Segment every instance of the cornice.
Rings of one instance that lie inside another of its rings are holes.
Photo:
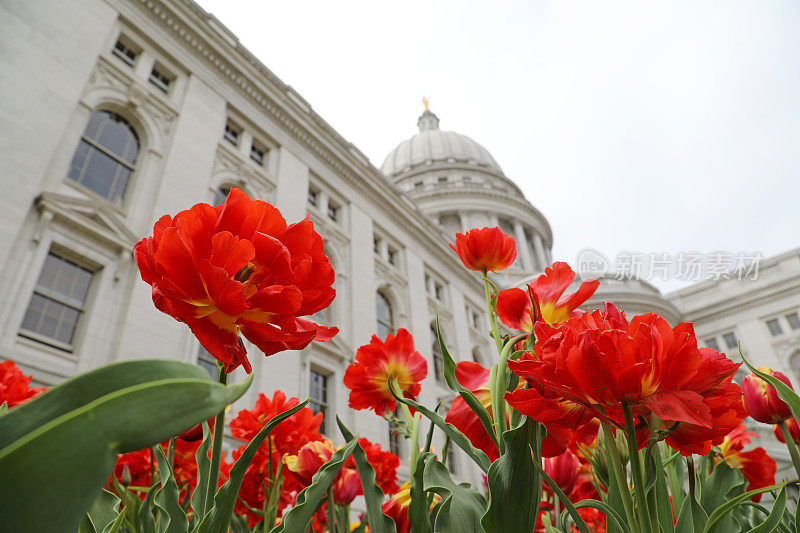
[[[399,226],[410,227],[411,232],[437,237],[426,239],[419,239],[419,243],[444,264],[452,266],[452,274],[460,277],[468,284],[472,281],[449,249],[440,228],[394,185],[353,145],[342,137],[308,105],[306,101],[290,87],[284,83],[240,44],[237,38],[215,18],[191,0],[139,0],[139,5],[181,42],[206,61],[207,65],[219,75],[227,79],[306,148],[339,176],[384,210]],[[192,27],[184,18],[193,22]]]
[[[800,278],[794,277],[773,284],[761,287],[755,290],[724,299],[716,299],[701,307],[686,311],[682,311],[688,321],[695,322],[712,316],[715,318],[729,316],[741,312],[741,308],[754,306],[778,300],[788,295],[800,294]]]

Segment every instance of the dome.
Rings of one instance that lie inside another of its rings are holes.
[[[436,164],[459,164],[474,167],[499,176],[504,176],[501,168],[489,152],[482,146],[467,136],[455,132],[438,130],[439,118],[427,108],[419,118],[418,123],[420,132],[412,137],[400,143],[386,158],[381,168],[382,172],[388,177],[392,178],[421,166]]]

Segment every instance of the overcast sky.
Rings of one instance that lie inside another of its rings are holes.
[[[442,129],[466,134],[487,148],[529,199],[549,220],[554,232],[554,257],[574,263],[579,251],[590,246],[612,259],[622,251],[667,253],[729,251],[759,252],[768,257],[800,245],[800,3],[789,1],[601,1],[437,2],[339,1],[198,0],[203,7],[218,17],[274,73],[297,90],[326,121],[380,166],[388,152],[415,132],[423,94],[428,97]],[[679,281],[652,281],[666,290],[682,286]]]

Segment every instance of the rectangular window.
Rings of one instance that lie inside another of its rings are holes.
[[[436,282],[434,284],[434,293],[435,299],[439,301],[443,301],[444,290],[443,286],[440,283]]]
[[[381,241],[378,237],[374,237],[373,240],[373,249],[374,253],[379,254],[380,254],[381,242]]]
[[[424,186],[424,182],[420,181],[414,183],[414,188],[416,188],[418,189],[423,187]]]
[[[314,189],[309,188],[308,193],[308,201],[309,205],[316,207],[318,206],[319,202],[319,191]]]
[[[320,429],[321,434],[327,434],[327,425],[329,401],[328,396],[328,376],[316,370],[312,369],[310,372],[309,403],[308,405],[315,414],[319,413],[323,413],[323,420]]]
[[[339,218],[340,207],[333,202],[329,200],[327,208],[327,215],[329,219],[336,222]]]
[[[94,273],[90,270],[62,257],[51,251],[49,252],[37,282],[22,323],[20,334],[52,345],[62,349],[71,350],[80,319],[85,310],[86,299]]]
[[[395,266],[397,266],[397,251],[394,249],[388,246],[387,251],[387,259],[389,263]]]
[[[229,120],[226,124],[224,132],[224,139],[234,146],[238,146],[239,142],[239,137],[241,133],[241,129]]]
[[[786,319],[791,329],[794,330],[800,329],[800,316],[796,311],[785,316]]]
[[[723,339],[725,343],[727,348],[730,350],[738,349],[738,340],[736,336],[733,332],[723,334]]]
[[[122,39],[119,39],[112,50],[113,55],[114,55],[129,66],[133,67],[138,54],[136,50]]]
[[[770,332],[772,336],[776,336],[782,334],[783,330],[779,321],[777,318],[766,321],[766,323]]]
[[[159,65],[155,63],[149,77],[148,81],[162,92],[168,94],[171,81],[173,80],[173,76],[167,73],[165,69]]]
[[[718,352],[722,351],[721,350],[716,338],[707,338],[702,341],[705,346],[713,349]]]
[[[448,177],[444,176],[438,178],[438,183],[447,183],[448,181]]]
[[[198,349],[197,358],[197,364],[202,367],[208,372],[212,379],[217,380],[218,378],[218,368],[216,360],[201,344]]]
[[[250,159],[259,165],[263,166],[265,157],[266,149],[262,148],[254,143],[251,146],[250,155]]]

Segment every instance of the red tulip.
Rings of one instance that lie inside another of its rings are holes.
[[[323,465],[329,461],[336,449],[329,439],[323,439],[325,440],[309,442],[302,446],[296,455],[284,455],[283,460],[288,469],[296,475],[301,482],[307,485],[310,484],[313,476]]]
[[[576,485],[582,465],[578,459],[570,450],[566,450],[561,454],[557,456],[544,459],[544,470],[561,489],[568,495],[572,492]],[[552,494],[552,490],[547,483],[544,489]]]
[[[345,467],[342,468],[334,485],[334,490],[333,499],[335,504],[343,506],[350,505],[355,498],[361,493],[361,485],[359,476],[357,470]]]
[[[755,374],[750,374],[743,379],[741,383],[746,408],[751,417],[760,422],[768,424],[775,424],[780,421],[786,420],[792,416],[789,406],[778,397],[777,392],[774,388]],[[758,367],[759,371],[773,376],[792,388],[790,381],[784,374],[767,367]]]
[[[46,391],[48,389],[41,387],[29,387],[32,376],[24,376],[21,371],[12,360],[0,362],[0,405],[6,402],[8,409],[26,402]]]
[[[153,302],[159,310],[188,325],[206,350],[225,365],[225,371],[229,372],[241,365],[249,374],[251,367],[239,332],[267,355],[286,350],[300,350],[313,340],[328,341],[339,330],[320,326],[303,317],[325,309],[334,299],[334,272],[323,250],[322,240],[308,219],[288,226],[278,210],[265,202],[252,200],[240,190],[232,189],[225,203],[215,207],[201,203],[172,217],[165,215],[156,222],[153,236],[141,240],[134,246],[134,256],[143,280],[152,286]]]
[[[498,227],[487,227],[480,229],[471,229],[466,234],[456,233],[455,238],[455,243],[450,243],[450,247],[456,252],[466,268],[477,271],[492,271],[496,272],[507,268],[513,264],[517,254],[516,245],[514,239],[506,234]]]
[[[398,491],[389,498],[382,506],[383,513],[390,517],[395,522],[397,533],[410,533],[411,526],[408,514],[408,509],[411,502],[410,487],[410,482],[407,481],[400,487]],[[435,494],[429,509],[433,509],[438,502],[441,501],[441,497]]]
[[[420,392],[420,382],[427,376],[427,364],[425,358],[414,349],[413,338],[407,330],[400,328],[396,335],[388,334],[385,341],[381,341],[377,336],[373,335],[371,342],[359,348],[354,361],[346,370],[343,382],[351,391],[349,398],[349,407],[356,409],[373,409],[380,416],[387,410],[394,411],[397,405],[390,389],[389,381],[395,381],[403,393],[415,398]]]
[[[379,444],[370,442],[367,438],[361,437],[359,440],[359,444],[366,453],[367,460],[374,469],[375,473],[376,483],[386,495],[396,492],[399,488],[397,484],[397,470],[400,464],[400,460],[398,456],[392,452],[382,450]]]
[[[795,444],[800,444],[800,427],[797,422],[794,418],[790,418],[784,421]],[[781,443],[785,443],[785,440],[779,426],[776,424],[773,429],[774,435]]]
[[[618,416],[623,401],[631,407],[635,415],[648,416],[652,412],[664,421],[687,423],[707,428],[714,426],[713,409],[718,396],[729,393],[735,398],[739,387],[729,385],[738,365],[717,354],[716,358],[698,348],[691,324],[682,323],[673,328],[663,319],[652,313],[635,317],[629,323],[623,312],[607,302],[605,312],[596,311],[572,318],[563,324],[554,326],[539,321],[535,327],[537,341],[533,354],[525,353],[518,361],[508,361],[509,368],[536,388],[563,400],[572,402],[592,411],[599,407],[606,409],[611,417]],[[539,391],[533,393],[523,389],[507,395],[509,403],[525,414],[537,420],[549,414],[550,410],[543,409],[548,398]],[[534,397],[537,393],[544,398]]]
[[[745,431],[747,427],[743,424],[727,435],[720,446],[722,456],[730,465],[740,468],[745,478],[748,482],[747,491],[769,486],[774,484],[777,467],[775,460],[767,454],[763,447],[758,447],[748,451],[743,451],[744,447],[750,443],[750,437],[756,437],[755,433]],[[762,494],[751,497],[754,502],[760,501]]]
[[[577,308],[592,296],[599,285],[599,280],[585,280],[575,293],[563,294],[575,278],[575,274],[566,262],[556,262],[524,290],[517,288],[506,289],[498,293],[497,302],[498,316],[503,323],[510,328],[528,332],[533,331],[534,317],[549,324],[562,323],[572,316]]]

